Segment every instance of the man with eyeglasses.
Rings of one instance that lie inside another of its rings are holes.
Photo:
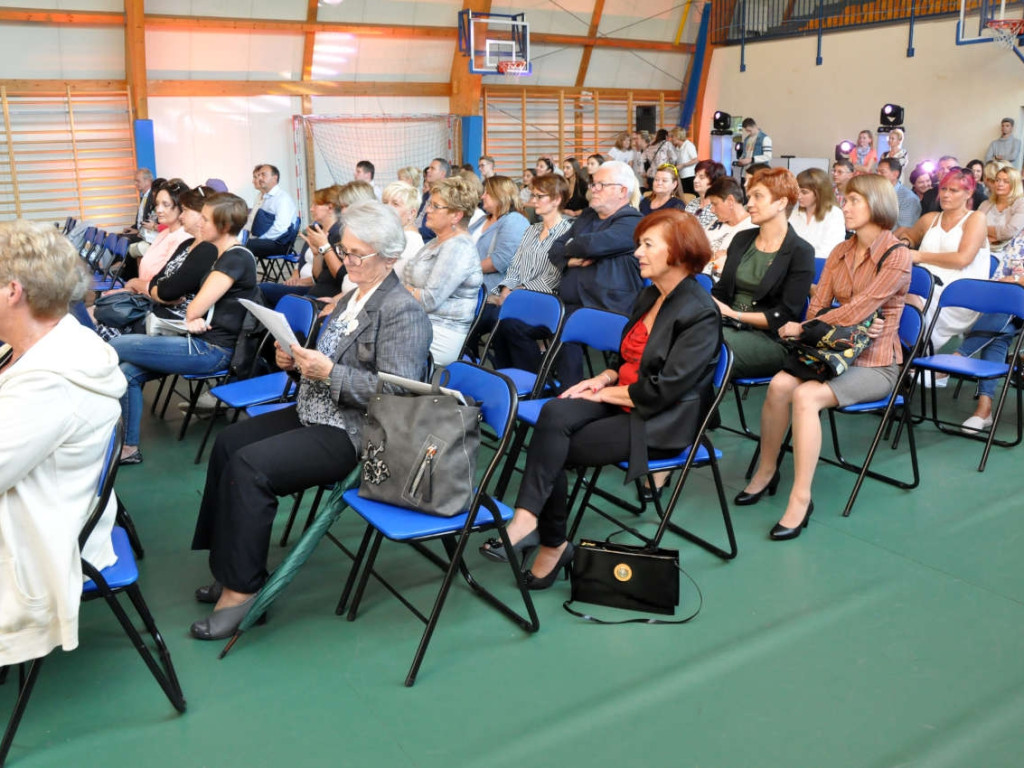
[[[559,293],[568,314],[582,307],[598,308],[628,315],[642,286],[638,265],[633,256],[635,248],[633,233],[642,215],[629,203],[637,188],[637,180],[630,166],[620,161],[606,161],[595,173],[590,184],[590,205],[578,216],[570,229],[553,242],[549,254],[550,261],[563,270]],[[583,379],[583,350],[577,345],[566,345],[558,361],[559,380],[566,388]]]

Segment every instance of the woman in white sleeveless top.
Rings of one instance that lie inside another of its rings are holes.
[[[968,209],[977,182],[969,171],[954,169],[942,178],[939,188],[940,212],[925,213],[912,227],[897,230],[896,235],[910,246],[914,263],[923,265],[943,283],[935,286],[934,297],[925,321],[929,324],[934,314],[943,288],[956,280],[964,278],[988,279],[990,269],[990,256],[985,215]],[[949,340],[966,332],[978,318],[978,313],[962,309],[949,309],[943,312],[931,336],[931,341],[937,352]]]

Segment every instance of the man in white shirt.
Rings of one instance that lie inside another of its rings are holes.
[[[374,182],[375,172],[375,167],[372,162],[365,160],[361,160],[356,164],[354,179],[356,181],[362,181],[370,184],[378,201],[382,200],[382,189]]]
[[[712,248],[713,258],[703,270],[715,280],[720,276],[726,260],[728,247],[737,232],[756,227],[752,222],[744,204],[743,190],[735,179],[729,176],[722,176],[715,180],[707,190],[706,197],[718,221],[708,229],[706,233]]]
[[[279,185],[279,172],[276,167],[268,164],[261,164],[254,173],[254,184],[261,193],[253,207],[257,209],[252,220],[249,240],[246,247],[258,258],[283,253],[291,249],[297,233],[295,222],[297,211],[296,203]]]

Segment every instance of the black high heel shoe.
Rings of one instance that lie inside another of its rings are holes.
[[[756,504],[766,492],[770,496],[775,495],[780,481],[780,473],[778,468],[767,486],[760,491],[754,492],[741,491],[734,499],[734,503],[738,506],[747,506]]]
[[[519,541],[512,545],[518,557],[521,564],[533,549],[539,546],[540,540],[538,529],[534,529]],[[480,554],[489,559],[499,562],[508,562],[508,557],[500,538],[492,538],[479,548]]]
[[[778,541],[797,538],[801,533],[803,529],[807,527],[810,517],[814,509],[813,500],[811,500],[808,505],[803,522],[792,528],[787,528],[778,523],[770,531],[769,536],[771,540]]]
[[[556,564],[547,575],[540,577],[536,576],[533,572],[528,570],[524,575],[526,585],[529,590],[543,590],[552,586],[564,569],[565,576],[568,578],[569,570],[574,554],[574,547],[571,542],[567,542],[567,546],[563,551]]]

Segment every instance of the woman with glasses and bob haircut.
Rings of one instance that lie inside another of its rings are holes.
[[[445,366],[457,359],[476,313],[479,289],[484,279],[477,249],[466,229],[479,203],[479,196],[464,178],[453,176],[436,183],[432,188],[425,210],[425,225],[437,235],[403,266],[400,279],[415,299],[425,310],[433,328],[433,341],[430,349],[435,365]]]
[[[392,268],[406,246],[399,215],[385,204],[369,201],[350,206],[345,213],[341,247],[346,267],[356,289],[344,295],[326,321],[315,350],[294,345],[289,351],[277,347],[276,363],[299,381],[298,406],[265,414],[230,426],[219,434],[211,455],[192,548],[209,550],[213,583],[195,590],[197,601],[217,604],[211,616],[192,624],[192,635],[200,639],[218,639],[232,635],[267,577],[267,553],[278,497],[319,485],[340,481],[358,464],[367,403],[377,387],[378,370],[420,380],[425,377],[432,328],[421,306],[402,286]]]
[[[831,325],[853,326],[866,321],[879,311],[883,323],[872,322],[872,342],[847,371],[830,381],[806,381],[783,370],[772,378],[762,411],[760,459],[756,473],[734,502],[740,506],[756,504],[765,493],[773,496],[780,482],[778,463],[783,440],[791,422],[794,459],[794,479],[784,514],[768,535],[773,541],[799,537],[813,510],[811,487],[821,445],[820,411],[888,397],[896,382],[903,354],[898,334],[900,319],[909,287],[912,262],[910,251],[900,245],[891,230],[898,216],[899,204],[892,184],[880,175],[866,174],[852,178],[847,186],[843,207],[846,226],[855,235],[836,246],[828,258],[806,316]],[[803,324],[791,320],[775,330],[780,338],[798,338]]]
[[[691,444],[712,400],[712,381],[721,344],[720,317],[712,299],[695,279],[711,258],[710,245],[696,219],[680,210],[658,210],[641,220],[635,230],[635,255],[641,276],[652,283],[637,296],[620,343],[620,360],[593,378],[584,379],[544,406],[538,417],[508,535],[518,553],[539,545],[538,555],[525,575],[529,589],[547,589],[573,558],[573,546],[567,539],[567,468],[599,466],[628,460],[627,481],[646,473],[649,458],[664,458]],[[482,555],[500,561],[509,557],[500,542],[492,539],[481,548]]]

